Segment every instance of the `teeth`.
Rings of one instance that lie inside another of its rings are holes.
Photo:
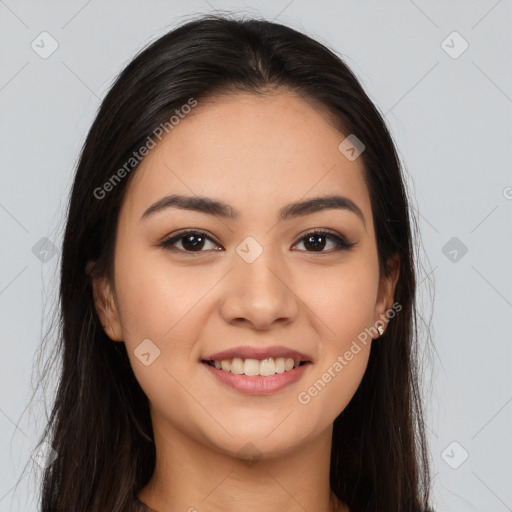
[[[208,363],[218,369],[240,375],[244,374],[248,376],[271,376],[277,373],[279,374],[293,369],[299,366],[301,360],[297,359],[280,357],[275,359],[269,358],[263,360],[249,359],[243,359],[235,357],[231,360],[214,361],[216,362],[209,361]]]
[[[243,373],[246,375],[251,376],[255,376],[260,374],[260,363],[258,360],[252,359],[247,359],[244,361],[243,368]]]

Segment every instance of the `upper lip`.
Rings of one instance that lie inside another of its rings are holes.
[[[287,347],[283,346],[255,347],[249,346],[241,346],[215,353],[203,359],[207,361],[218,361],[232,359],[236,357],[243,359],[256,359],[261,360],[269,358],[277,358],[282,357],[287,358],[298,359],[305,362],[312,362],[311,357],[308,355]]]

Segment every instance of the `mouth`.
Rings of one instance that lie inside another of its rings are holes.
[[[279,374],[290,372],[301,366],[311,364],[311,361],[283,357],[259,359],[246,358],[246,359],[236,357],[231,359],[213,360],[201,360],[201,363],[205,364],[220,371],[237,375],[243,375],[251,377],[270,377]]]
[[[245,395],[272,395],[281,391],[302,379],[313,362],[290,358],[268,358],[260,360],[256,359],[244,359],[236,357],[232,359],[212,360],[201,360],[200,362],[207,372],[211,374],[215,381]]]

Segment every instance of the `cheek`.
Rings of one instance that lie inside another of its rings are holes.
[[[315,371],[297,395],[297,402],[302,409],[313,416],[317,416],[323,421],[331,422],[343,411],[354,395],[365,373],[370,353],[370,343],[357,342],[350,345],[347,350],[339,351],[328,356],[322,361],[318,363]]]
[[[129,251],[120,251],[116,264],[116,290],[126,349],[134,372],[141,386],[154,404],[160,403],[163,389],[179,403],[179,409],[191,406],[190,399],[183,391],[182,385],[192,386],[197,371],[205,371],[199,367],[202,347],[198,341],[204,336],[207,320],[213,315],[217,304],[215,293],[221,274],[205,267],[200,271],[192,266],[180,265],[136,248]],[[149,353],[150,363],[147,367],[142,359],[138,356]],[[195,390],[200,395],[202,390]]]
[[[140,338],[150,338],[161,339],[169,337],[183,323],[187,323],[187,317],[203,295],[205,288],[212,286],[208,281],[199,285],[196,272],[192,269],[169,264],[164,258],[153,258],[145,252],[136,250],[116,259],[116,289],[119,307],[119,313],[129,344]]]
[[[372,271],[373,267],[361,257],[357,262],[341,266],[338,271],[308,273],[308,279],[303,281],[301,296],[306,298],[305,303],[314,313],[312,317],[317,325],[317,330],[322,333],[322,337],[336,349],[341,350],[368,327],[372,326],[378,287],[378,274]]]
[[[371,345],[371,336],[364,330],[372,325],[376,293],[375,277],[368,272],[368,267],[353,266],[350,272],[341,271],[323,282],[317,281],[318,287],[309,286],[311,300],[306,303],[314,313],[310,315],[311,321],[315,323],[315,329],[321,336],[321,349],[318,360],[314,366],[309,379],[305,382],[296,398],[303,417],[317,418],[321,422],[332,422],[346,407],[356,392],[367,368]]]
[[[323,427],[333,422],[336,418],[347,406],[352,399],[360,384],[366,370],[371,345],[359,343],[359,348],[353,347],[353,351],[349,350],[351,355],[349,360],[345,357],[346,351],[334,354],[321,363],[314,373],[297,395],[297,409],[303,421],[302,428],[308,427],[312,430]]]
[[[174,410],[185,415],[195,413],[193,401],[183,387],[193,375],[194,368],[198,366],[198,348],[194,342],[200,337],[204,323],[197,320],[197,316],[202,309],[201,297],[215,284],[211,276],[198,286],[197,272],[181,267],[174,267],[164,262],[152,261],[148,256],[131,252],[128,257],[120,257],[116,262],[116,291],[126,350],[136,378],[156,410],[168,410],[171,396]],[[179,422],[179,418],[174,418],[175,422]]]
[[[365,330],[373,325],[374,310],[378,287],[378,274],[372,271],[372,263],[362,256],[358,261],[341,267],[338,272],[331,272],[328,279],[321,279],[320,275],[312,276],[308,283],[316,283],[316,286],[304,284],[309,290],[306,296],[311,297],[307,304],[314,313],[311,317],[317,332],[321,335],[322,343],[321,357],[309,382],[307,388],[303,389],[303,397],[297,397],[299,403],[311,413],[315,411],[320,414],[322,409],[333,419],[346,407],[356,391],[366,370],[371,346],[371,335]]]

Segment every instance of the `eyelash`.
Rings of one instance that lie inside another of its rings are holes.
[[[320,254],[324,253],[329,254],[340,251],[349,250],[357,244],[355,243],[348,243],[343,237],[339,236],[332,232],[327,230],[314,230],[303,235],[297,243],[300,243],[309,237],[314,236],[324,236],[333,240],[337,243],[337,249],[326,251],[300,251],[303,252],[308,252],[312,254]],[[188,251],[183,249],[179,249],[172,246],[176,243],[190,235],[200,235],[209,240],[217,244],[208,234],[200,230],[190,230],[181,232],[166,239],[157,244],[160,247],[170,250],[180,252],[187,254],[195,254],[205,252],[204,250],[194,251]]]

